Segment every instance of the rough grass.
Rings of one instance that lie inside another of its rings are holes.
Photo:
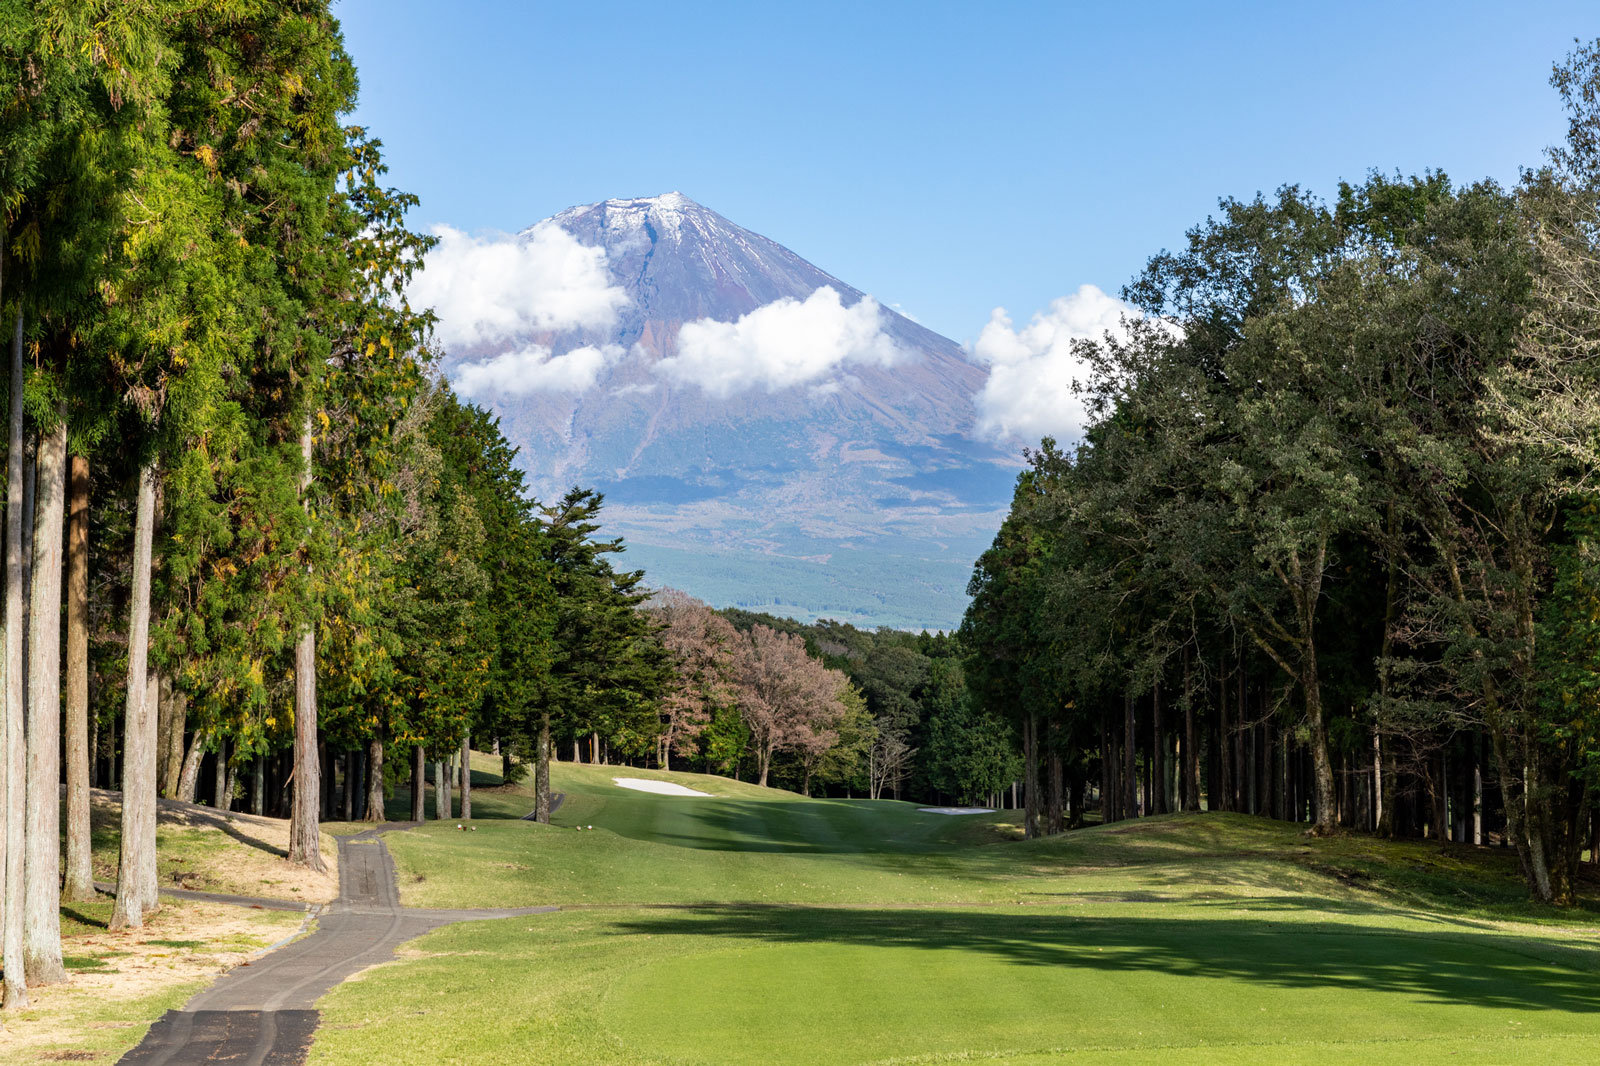
[[[893,802],[816,801],[716,778],[559,764],[554,785],[569,797],[549,827],[515,820],[531,805],[525,789],[475,793],[476,833],[459,833],[451,823],[388,836],[410,905],[568,905],[560,914],[447,927],[416,943],[405,962],[372,970],[327,997],[312,1064],[364,1064],[378,1046],[403,1047],[418,1061],[711,1064],[1066,1063],[1246,1063],[1591,1063],[1600,1029],[1600,933],[1595,912],[1555,913],[1527,906],[1509,856],[1493,851],[1345,837],[1316,841],[1281,823],[1230,815],[1176,816],[1087,830],[1050,840],[1007,844],[1004,816],[939,817]],[[612,774],[668,778],[716,794],[715,799],[664,797],[615,788]]]

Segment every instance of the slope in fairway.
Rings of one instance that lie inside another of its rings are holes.
[[[991,826],[1004,816],[945,817],[891,802],[817,801],[706,776],[625,771],[712,793],[711,798],[659,795],[616,788],[606,767],[560,765],[555,784],[568,795],[553,826],[481,821],[475,835],[444,826],[390,836],[409,903],[575,904],[560,914],[450,927],[416,943],[420,957],[373,971],[329,996],[312,1063],[368,1063],[376,1046],[403,1046],[426,1061],[817,1066],[981,1060],[1009,1063],[1231,1063],[1589,1063],[1600,1034],[1600,957],[1592,914],[1571,925],[1503,904],[1519,892],[1502,857],[1351,839],[1309,842],[1291,826],[1228,815],[1157,819],[1027,843],[1004,843]],[[486,809],[514,812],[526,797],[488,791]],[[1449,893],[1475,904],[1417,904]]]

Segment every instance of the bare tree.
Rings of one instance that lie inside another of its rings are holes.
[[[838,736],[832,731],[845,710],[843,699],[847,683],[843,675],[810,656],[801,638],[757,624],[740,646],[736,661],[735,681],[739,708],[749,732],[757,762],[759,784],[766,786],[774,753],[797,750],[809,745],[831,746]]]
[[[917,749],[910,747],[901,733],[896,730],[879,729],[873,739],[868,756],[869,798],[880,799],[886,790],[897,788],[904,779],[912,757]]]
[[[733,626],[702,602],[675,590],[668,590],[655,596],[649,607],[663,625],[659,639],[673,657],[679,681],[660,703],[661,731],[657,739],[657,760],[662,769],[670,769],[671,754],[691,754],[695,740],[710,722],[714,705],[733,702],[732,676],[735,669],[735,650],[741,641]]]

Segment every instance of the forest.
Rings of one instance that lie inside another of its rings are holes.
[[[7,334],[3,785],[5,1007],[24,1006],[29,984],[64,980],[58,904],[92,898],[90,787],[121,791],[114,930],[139,928],[157,908],[157,795],[291,818],[290,861],[320,869],[318,819],[336,814],[382,820],[384,790],[409,775],[442,781],[478,732],[528,749],[581,703],[583,723],[654,705],[671,670],[638,586],[642,576],[609,565],[618,544],[598,538],[601,497],[579,489],[543,505],[530,497],[494,419],[456,399],[440,374],[430,312],[409,306],[404,288],[433,241],[405,225],[415,198],[386,186],[380,141],[344,121],[357,93],[356,74],[326,3],[8,3],[0,14],[0,186],[4,209],[0,288]]]
[[[471,750],[499,752],[507,783],[532,774],[536,821],[550,822],[552,761],[690,768],[819,795],[1021,807],[1028,838],[1144,815],[1203,809],[1267,815],[1327,836],[1348,830],[1513,848],[1533,900],[1573,904],[1581,859],[1600,855],[1600,46],[1579,46],[1553,78],[1571,117],[1569,139],[1512,187],[1376,172],[1325,200],[1297,186],[1223,204],[1123,290],[1134,315],[1118,335],[1082,342],[1084,439],[1030,448],[1004,525],[976,566],[960,630],[918,634],[715,609],[629,570],[594,490],[535,500],[495,417],[451,392],[430,313],[405,296],[434,239],[409,227],[415,197],[387,185],[381,140],[348,120],[359,83],[326,0],[38,0],[0,5],[0,318],[7,331],[0,857],[6,1009],[26,1005],[28,986],[65,980],[59,904],[93,898],[91,790],[120,792],[114,930],[140,928],[157,909],[157,797],[290,819],[289,861],[320,869],[320,820],[381,822],[400,787],[421,822],[425,781],[434,783],[434,818],[471,817]]]
[[[1600,55],[1593,43],[1572,52],[1551,79],[1568,109],[1569,138],[1514,186],[1375,172],[1326,201],[1297,186],[1222,204],[1178,249],[1155,255],[1122,294],[1138,312],[1122,335],[1080,345],[1087,430],[1071,447],[1046,438],[1030,455],[1003,528],[977,565],[961,637],[969,651],[967,680],[981,705],[1004,709],[1023,742],[1028,835],[1050,834],[1085,818],[1085,789],[1095,791],[1103,820],[1202,807],[1273,815],[1330,835],[1344,828],[1513,848],[1533,899],[1570,905],[1581,856],[1600,857],[1600,718],[1596,666],[1600,635]]]

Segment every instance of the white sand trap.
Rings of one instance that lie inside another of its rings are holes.
[[[689,788],[672,782],[626,777],[615,777],[614,781],[619,787],[663,795],[701,797],[710,797],[711,794]]]
[[[994,809],[973,807],[926,807],[917,809],[921,812],[948,815],[964,815],[984,813],[995,813]]]

